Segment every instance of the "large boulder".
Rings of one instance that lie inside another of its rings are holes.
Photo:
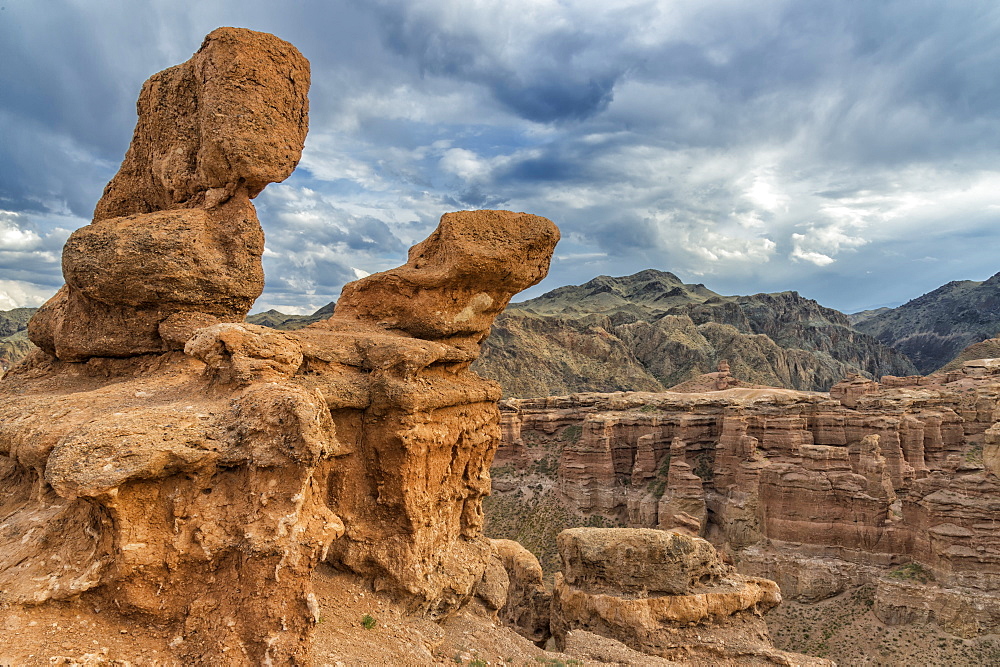
[[[188,61],[152,76],[144,85],[137,105],[139,117],[132,142],[118,173],[106,187],[91,224],[74,232],[66,243],[62,265],[66,286],[39,310],[28,327],[31,340],[48,353],[71,362],[98,356],[126,357],[183,348],[184,342],[162,337],[159,325],[177,314],[192,314],[221,321],[241,322],[263,288],[263,234],[251,201],[269,183],[282,181],[291,174],[300,157],[308,125],[309,63],[293,46],[269,34],[234,28],[219,28],[208,35],[198,52]]]
[[[829,661],[779,651],[772,646],[761,615],[781,602],[778,586],[771,580],[742,576],[722,562],[713,546],[703,539],[674,532],[646,529],[577,528],[564,531],[557,538],[564,571],[556,575],[552,604],[551,628],[558,647],[563,648],[572,631],[582,630],[613,639],[643,653],[691,664],[783,664],[828,665]]]

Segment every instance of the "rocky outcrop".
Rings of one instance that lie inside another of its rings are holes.
[[[500,610],[499,617],[504,623],[513,628],[520,634],[539,645],[543,645],[551,635],[550,620],[551,594],[544,585],[542,568],[534,555],[519,543],[512,540],[491,540],[492,545],[499,556],[508,576],[509,585],[505,604]]]
[[[697,536],[702,535],[707,525],[707,511],[704,494],[703,480],[692,472],[693,468],[685,459],[686,453],[686,444],[679,438],[674,438],[671,444],[666,483],[663,496],[659,500],[656,510],[657,526],[662,529],[671,529]]]
[[[63,252],[64,288],[34,315],[28,328],[32,342],[63,361],[82,361],[91,357],[124,357],[183,348],[183,341],[160,330],[182,322],[189,328],[221,321],[241,321],[263,288],[263,234],[250,201],[269,183],[285,180],[297,164],[307,129],[309,65],[294,48],[267,34],[222,28],[212,33],[190,61],[152,76],[144,86],[137,105],[139,118],[130,148],[121,167],[96,206],[93,223],[72,233]]]
[[[1000,599],[997,595],[976,590],[948,588],[940,586],[920,575],[920,568],[914,564],[891,571],[890,576],[878,578],[873,610],[876,617],[887,625],[894,625],[935,623],[950,633],[967,639],[982,635],[993,634],[1000,620]]]
[[[777,389],[738,388],[698,393],[645,393],[581,394],[541,399],[509,399],[502,403],[505,440],[496,460],[513,464],[497,488],[519,489],[511,475],[556,452],[555,485],[565,506],[584,522],[605,521],[636,527],[664,528],[681,527],[714,541],[746,571],[777,579],[789,596],[812,602],[861,584],[874,584],[895,568],[918,562],[941,589],[974,599],[1000,591],[1000,549],[992,529],[1000,486],[996,421],[1000,416],[1000,366],[977,360],[959,370],[928,377],[887,377],[879,384],[855,376],[836,386],[830,395]],[[989,626],[987,612],[974,617],[979,628]],[[970,601],[969,609],[986,608]]]
[[[569,631],[583,630],[615,639],[643,653],[693,664],[831,664],[824,660],[784,653],[772,648],[762,614],[782,601],[777,585],[771,580],[744,577],[722,562],[713,546],[704,540],[660,530],[575,528],[561,533],[558,540],[564,571],[556,576],[552,607],[552,631],[558,645],[563,645]]]
[[[307,63],[292,46],[270,35],[226,27],[211,33],[193,60],[152,77],[140,96],[137,132],[122,167],[97,207],[94,223],[72,234],[63,257],[67,286],[35,315],[28,328],[40,349],[2,380],[0,397],[0,605],[33,605],[82,597],[170,633],[173,657],[188,664],[304,664],[320,611],[312,587],[313,569],[323,560],[393,596],[403,607],[434,617],[443,617],[476,598],[493,612],[504,605],[509,584],[502,562],[482,533],[481,498],[490,491],[489,468],[499,440],[498,386],[468,371],[493,318],[515,293],[543,278],[559,232],[549,220],[521,213],[485,211],[446,214],[434,234],[412,250],[407,265],[348,285],[333,317],[291,334],[239,322],[260,290],[263,238],[249,199],[293,169],[305,135]]]
[[[228,392],[210,388],[202,362],[180,351],[196,329],[224,320],[241,320],[262,288],[263,235],[249,199],[269,183],[287,178],[300,156],[307,123],[308,64],[294,47],[268,34],[223,27],[209,35],[192,60],[153,76],[142,89],[135,137],[120,171],[97,206],[94,222],[69,237],[62,264],[67,285],[32,317],[28,332],[42,350],[4,379],[0,455],[5,456],[4,544],[33,536],[0,570],[6,601],[23,604],[70,598],[92,590],[125,612],[146,614],[181,627],[184,655],[229,661],[302,660],[313,621],[309,573],[344,527],[325,502],[323,462],[345,452],[320,395],[283,382],[288,372],[269,375],[267,385],[232,376]],[[251,339],[257,333],[234,324],[233,338]]]
[[[559,233],[545,218],[503,211],[479,211],[444,215],[437,231],[411,251],[408,265],[348,285],[333,317],[287,335],[300,345],[305,359],[297,377],[303,385],[323,392],[342,437],[357,444],[357,455],[340,463],[329,491],[332,505],[347,523],[346,535],[331,546],[329,560],[373,579],[379,589],[398,590],[403,597],[435,614],[444,614],[469,597],[491,552],[482,532],[481,498],[490,492],[489,470],[500,436],[497,385],[467,370],[488,330],[489,314],[501,311],[514,293],[542,279]],[[387,308],[384,319],[366,299],[379,299]],[[436,313],[431,322],[420,324],[428,312]]]

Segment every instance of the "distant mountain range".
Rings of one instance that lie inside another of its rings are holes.
[[[906,375],[916,371],[907,358],[868,335],[853,330],[845,315],[792,292],[746,296],[722,296],[700,284],[686,284],[671,273],[648,270],[624,277],[601,276],[579,286],[561,287],[533,300],[511,305],[498,319],[475,368],[482,374],[500,381],[507,396],[522,397],[588,391],[644,390],[660,391],[715,369],[721,360],[728,360],[733,376],[746,382],[808,390],[825,390],[850,373]]]
[[[599,276],[583,285],[560,287],[530,301],[513,304],[498,318],[475,366],[477,371],[502,383],[507,397],[523,397],[589,391],[645,390],[657,392],[716,369],[719,360],[728,360],[733,376],[746,382],[809,390],[825,390],[851,372],[875,377],[933,372],[946,364],[984,356],[1000,356],[1000,340],[992,340],[1000,331],[1000,273],[985,281],[954,281],[897,308],[882,308],[846,315],[793,292],[723,297],[701,284],[686,284],[669,272],[645,270],[627,277]],[[26,336],[26,323],[36,308],[0,311],[0,365],[6,368],[20,360],[32,347]],[[289,315],[273,310],[248,316],[248,322],[285,330],[297,329],[332,315],[335,304],[330,303],[310,315]]]
[[[953,281],[894,309],[881,309],[866,312],[870,314],[855,321],[855,328],[876,337],[880,342],[893,347],[909,357],[920,373],[926,374],[941,368],[970,345],[997,336],[1000,331],[1000,272],[984,281]]]
[[[333,314],[335,307],[335,302],[331,302],[309,315],[289,315],[273,309],[256,314],[250,315],[246,318],[246,322],[281,330],[292,330],[302,328],[312,323],[329,317]]]
[[[27,337],[27,322],[37,309],[33,308],[17,308],[6,311],[0,311],[0,368],[4,371],[22,359],[33,347]]]

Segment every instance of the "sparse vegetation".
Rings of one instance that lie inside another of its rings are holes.
[[[550,477],[554,477],[558,469],[558,458],[546,456],[534,462],[534,469],[536,473]]]
[[[697,456],[697,464],[693,469],[693,473],[705,481],[711,481],[714,477],[714,457],[713,452],[705,450]]]
[[[564,428],[559,437],[560,441],[574,443],[579,441],[582,436],[583,429],[581,424],[573,424]]]
[[[365,614],[361,619],[362,625],[366,630],[371,630],[375,628],[377,624],[377,620],[369,614]]]
[[[775,646],[779,649],[830,658],[840,664],[853,665],[862,664],[886,667],[890,665],[1000,665],[1000,647],[995,636],[986,636],[967,641],[957,639],[933,623],[886,626],[873,614],[875,586],[865,585],[816,603],[802,603],[788,598],[768,614],[767,621]]]
[[[889,572],[888,576],[898,580],[909,581],[918,581],[921,583],[927,583],[934,580],[933,574],[916,561],[912,561],[901,566]]]
[[[982,444],[977,444],[967,450],[964,457],[966,462],[974,465],[983,463],[983,448]]]
[[[571,513],[559,500],[557,494],[552,491],[542,491],[540,486],[530,498],[518,498],[510,494],[497,494],[484,499],[483,507],[486,518],[484,534],[491,538],[512,539],[518,541],[537,557],[544,571],[549,575],[560,569],[560,559],[556,546],[556,536],[564,529],[584,525],[586,520]]]
[[[490,470],[491,477],[498,478],[508,476],[517,475],[519,471],[511,464],[504,464],[506,465],[495,467]]]

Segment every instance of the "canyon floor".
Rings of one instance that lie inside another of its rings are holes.
[[[520,635],[473,611],[464,611],[438,624],[418,614],[408,614],[389,596],[374,592],[355,577],[321,565],[312,578],[321,610],[311,653],[312,663],[318,667],[341,667],[351,665],[586,665],[673,664],[665,660],[634,652],[618,642],[588,633],[573,633],[571,654],[542,650]],[[172,667],[186,664],[175,657],[181,638],[158,625],[136,625],[134,616],[125,618],[112,610],[97,608],[93,599],[85,595],[79,600],[30,608],[4,609],[0,635],[0,666],[71,665],[81,667],[102,665],[124,667]]]
[[[841,665],[1000,665],[1000,635],[992,634],[970,639],[961,639],[942,630],[934,624],[887,626],[872,613],[873,591],[871,586],[862,586],[829,599],[809,604],[786,600],[765,617],[776,648],[829,658]]]
[[[828,658],[840,665],[862,666],[937,665],[1000,665],[1000,634],[988,634],[969,639],[954,636],[933,623],[890,626],[882,622],[873,612],[874,586],[865,584],[819,602],[805,603],[786,598],[765,617],[775,649]],[[494,469],[494,486],[505,490],[483,501],[487,519],[485,533],[492,538],[513,539],[522,543],[540,559],[548,586],[560,565],[555,539],[562,530],[579,526],[610,525],[602,516],[582,516],[560,499],[556,486],[555,469],[543,459],[533,471],[518,471],[510,467]]]

